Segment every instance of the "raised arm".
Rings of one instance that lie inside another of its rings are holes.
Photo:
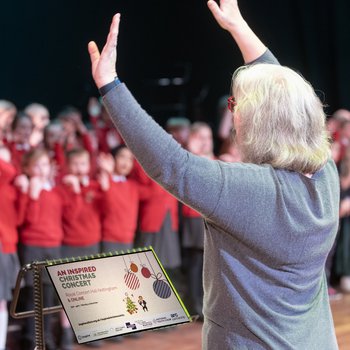
[[[214,17],[220,26],[231,34],[238,46],[242,54],[245,63],[249,63],[259,58],[267,49],[261,41],[255,34],[244,19],[241,14],[236,0],[220,0],[220,6],[213,0],[209,0],[207,4]]]

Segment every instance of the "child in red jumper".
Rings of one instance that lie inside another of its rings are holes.
[[[189,308],[191,313],[199,315],[202,320],[203,316],[202,310],[203,302],[203,289],[202,284],[204,241],[204,222],[201,216],[198,212],[183,204],[182,209],[183,220],[182,225],[183,230],[182,235],[182,242],[184,261],[184,267],[186,271],[187,283],[188,290],[187,295]],[[187,145],[187,149],[191,152],[200,156],[214,159],[212,131],[208,124],[201,122],[196,122],[191,127]]]
[[[25,175],[20,175],[16,180],[16,185],[20,187],[23,193],[23,196],[27,198],[27,206],[24,215],[23,225],[20,228],[20,242],[19,251],[22,265],[35,261],[55,259],[61,257],[61,244],[63,236],[62,223],[62,219],[71,220],[75,220],[75,216],[80,207],[78,194],[80,189],[77,179],[71,178],[66,180],[66,186],[55,186],[51,181],[51,166],[48,154],[45,150],[39,149],[33,149],[24,155],[22,164]],[[34,327],[34,323],[32,318],[26,319],[26,328],[24,334],[24,341],[22,348],[33,349]],[[55,294],[48,277],[46,273],[43,274],[44,294],[44,305],[49,306],[54,304]],[[25,277],[26,286],[24,292],[26,295],[25,301],[27,309],[33,309],[33,282],[31,274],[26,274]],[[50,319],[46,315],[45,320],[46,349],[56,349],[50,327]],[[67,196],[69,190],[71,195]]]
[[[134,157],[130,150],[124,145],[119,145],[113,152],[114,157],[105,154],[101,154],[98,160],[99,166],[101,171],[99,179],[102,189],[106,194],[106,208],[103,214],[102,221],[102,244],[101,248],[103,252],[127,250],[132,249],[137,225],[139,192],[139,187],[136,181],[127,178],[131,171],[134,165]]]
[[[89,256],[100,252],[101,232],[101,216],[104,209],[103,193],[98,182],[90,178],[90,156],[88,151],[84,149],[73,149],[66,154],[68,175],[65,176],[62,181],[64,182],[71,177],[76,177],[79,179],[81,206],[79,213],[74,220],[63,220],[63,227],[64,233],[62,249],[62,256],[66,257]],[[61,318],[63,329],[63,336],[61,345],[61,349],[67,350],[72,348],[73,334],[72,336],[70,324],[64,313],[62,313]],[[98,346],[99,342],[93,342],[94,346]]]
[[[11,163],[11,155],[9,149],[0,144],[0,233],[0,260],[1,264],[0,283],[0,349],[5,349],[6,341],[8,317],[7,305],[7,301],[11,300],[12,296],[12,289],[14,288],[18,271],[20,266],[17,255],[17,244],[18,240],[17,225],[20,223],[23,212],[23,207],[24,203],[17,200],[18,195],[16,189],[13,185],[13,181],[17,171]]]
[[[62,252],[65,257],[69,257],[96,254],[100,252],[101,232],[101,215],[104,203],[103,198],[103,193],[98,182],[90,178],[90,157],[88,152],[84,149],[75,149],[68,152],[66,156],[67,160],[67,168],[68,174],[63,179],[63,183],[72,176],[77,177],[79,181],[81,202],[81,208],[78,215],[74,221],[68,220],[63,220],[63,225],[64,235],[63,239]]]
[[[124,143],[120,135],[114,126],[105,108],[101,102],[95,97],[90,97],[88,105],[88,113],[90,117],[90,122],[96,136],[97,140],[98,152],[109,153],[111,152],[120,145]]]
[[[135,166],[132,173],[133,177],[148,195],[140,199],[139,231],[136,241],[136,247],[145,247],[152,246],[176,287],[180,285],[180,269],[181,263],[180,244],[178,232],[178,200],[170,194],[154,181],[148,177],[138,162],[135,162]]]
[[[66,162],[64,149],[63,147],[64,137],[62,125],[58,122],[53,121],[48,124],[45,128],[43,132],[43,141],[42,146],[48,153],[50,157],[53,168],[53,177],[57,183],[61,181],[66,172]]]
[[[32,103],[25,107],[24,112],[29,116],[31,120],[33,125],[33,129],[30,138],[30,143],[33,148],[39,145],[43,142],[43,135],[45,127],[50,123],[50,114],[48,109],[44,105],[37,103]]]

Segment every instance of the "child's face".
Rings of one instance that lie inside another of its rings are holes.
[[[49,158],[47,155],[43,155],[37,159],[33,161],[27,166],[26,171],[26,172],[29,177],[33,177],[35,176],[39,177],[44,181],[45,181],[49,180],[51,172],[51,166]]]
[[[45,142],[48,147],[48,148],[53,149],[56,143],[60,141],[62,135],[63,129],[62,131],[62,126],[57,124],[58,125],[50,125],[46,131],[45,134]]]
[[[68,163],[69,173],[73,175],[80,176],[84,176],[89,175],[90,171],[90,159],[88,153],[85,154],[75,155],[70,158]]]
[[[190,141],[188,142],[194,142],[194,141],[198,144],[199,150],[199,155],[206,156],[206,155],[210,155],[213,151],[213,141],[211,128],[203,127],[196,131],[196,132],[191,134],[190,137]]]
[[[204,127],[200,129],[198,133],[198,137],[200,138],[202,145],[202,150],[204,154],[210,154],[213,150],[213,143],[212,132],[210,128],[209,128]]]
[[[71,134],[76,132],[76,124],[72,118],[67,117],[63,119],[62,118],[61,122],[63,129],[66,134]]]
[[[190,134],[190,128],[186,126],[182,126],[184,127],[171,128],[169,131],[169,132],[173,137],[176,141],[182,145],[186,145]]]
[[[134,157],[132,153],[129,149],[125,148],[122,148],[115,157],[115,174],[125,176],[129,175],[133,167],[134,163]]]
[[[48,112],[45,108],[39,108],[32,113],[31,114],[31,119],[36,129],[42,130],[49,124],[50,120],[50,118]]]
[[[14,131],[13,132],[15,142],[22,143],[28,143],[29,141],[30,136],[32,132],[33,126],[31,121],[29,118],[23,117],[18,122]]]

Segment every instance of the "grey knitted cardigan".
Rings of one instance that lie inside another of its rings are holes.
[[[192,207],[203,215],[205,222],[204,263],[204,322],[202,336],[203,349],[215,350],[236,349],[272,349],[329,350],[338,349],[328,297],[324,265],[335,238],[338,222],[339,196],[339,186],[337,170],[332,160],[310,178],[295,172],[273,168],[269,165],[259,165],[243,163],[227,163],[198,157],[186,151],[141,108],[123,83],[105,93],[104,102],[112,119],[125,141],[147,173],[152,178],[182,202]],[[257,62],[278,63],[268,50]]]

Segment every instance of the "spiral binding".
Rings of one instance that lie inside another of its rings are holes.
[[[36,348],[34,349],[41,350],[45,350],[44,337],[43,312],[42,314],[43,306],[42,283],[41,265],[33,264],[33,275],[34,297],[34,312],[35,334],[35,340]]]

